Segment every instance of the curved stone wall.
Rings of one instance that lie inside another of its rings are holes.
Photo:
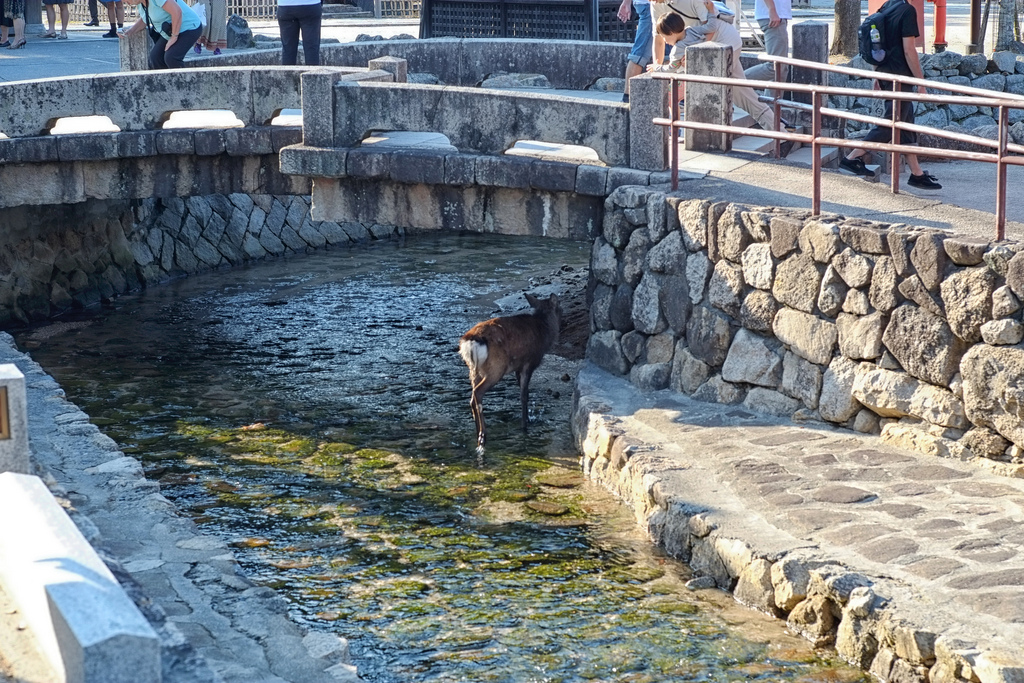
[[[974,241],[931,230],[789,211],[669,197],[645,188],[618,188],[607,200],[602,234],[595,242],[590,266],[594,297],[589,357],[598,365],[650,390],[671,388],[705,401],[741,404],[754,411],[805,421],[822,421],[881,436],[888,443],[945,457],[969,459],[1009,476],[1024,476],[1024,413],[1017,385],[1024,371],[1021,301],[1024,285],[1024,245]]]
[[[399,231],[393,226],[311,220],[309,196],[231,194],[130,202],[93,200],[74,205],[17,208],[4,210],[0,257],[5,275],[0,278],[0,327],[46,318],[74,308],[86,307],[142,287],[191,274],[260,259],[390,237]]]

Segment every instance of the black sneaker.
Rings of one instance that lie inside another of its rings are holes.
[[[102,37],[107,38],[117,38],[118,36],[116,30],[112,29],[106,33],[102,35]]]
[[[922,175],[915,175],[911,174],[908,183],[912,187],[929,190],[939,190],[943,188],[937,181],[937,179],[926,171],[922,171]]]
[[[867,168],[862,159],[850,159],[846,157],[842,157],[840,160],[839,165],[841,169],[859,176],[866,177],[873,177],[874,173]]]
[[[625,92],[622,96],[622,102],[625,103],[629,103],[629,94]]]
[[[89,27],[98,27],[99,25],[99,21],[95,19],[88,22],[86,22],[82,25]]]

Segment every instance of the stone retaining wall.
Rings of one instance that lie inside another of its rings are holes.
[[[833,217],[810,218],[806,213],[670,197],[646,188],[624,187],[607,199],[602,234],[595,242],[591,259],[592,333],[587,354],[593,362],[647,390],[671,388],[705,401],[740,404],[754,411],[805,421],[824,421],[866,433],[879,433],[888,443],[944,457],[971,459],[1007,476],[1024,477],[1024,415],[1017,384],[1024,371],[1020,298],[1024,295],[1024,244],[978,242],[937,231]]]
[[[43,319],[74,308],[86,307],[142,287],[191,274],[255,260],[378,239],[388,239],[400,231],[391,225],[323,222],[311,220],[309,196],[220,194],[182,198],[141,200],[133,202],[93,200],[73,205],[5,209],[0,224],[0,259],[6,276],[0,278],[0,325]]]
[[[983,54],[961,55],[955,52],[947,51],[941,53],[921,55],[921,62],[925,77],[936,82],[979,88],[998,93],[1024,95],[1024,56],[1007,51],[994,53],[989,57]],[[965,132],[993,139],[997,138],[997,121],[991,108],[956,104],[943,104],[919,103],[916,110],[917,124],[958,132]],[[864,114],[881,115],[885,100],[870,98],[830,97],[831,106]],[[867,73],[863,79],[834,73],[829,75],[829,86],[872,89],[873,81]],[[1009,110],[1010,134],[1013,142],[1024,145],[1024,108]],[[844,66],[869,70],[870,66],[858,58]],[[865,130],[871,126],[851,121],[846,123],[850,131]],[[930,91],[931,94],[945,94],[945,91]]]

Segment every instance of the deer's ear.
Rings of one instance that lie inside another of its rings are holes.
[[[535,296],[529,293],[524,293],[527,301],[532,307],[536,308],[539,306],[540,302]]]

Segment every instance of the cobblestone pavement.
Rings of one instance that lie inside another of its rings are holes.
[[[634,481],[642,477],[644,490],[664,498],[669,509],[708,511],[705,516],[724,535],[740,539],[763,556],[792,555],[813,563],[837,563],[875,580],[875,592],[890,598],[899,615],[934,633],[990,645],[1024,659],[1024,481],[988,472],[978,461],[963,462],[894,449],[876,438],[815,423],[797,424],[755,414],[736,406],[702,403],[670,391],[641,394],[630,383],[587,364],[581,372],[577,383],[577,424],[588,407],[605,415],[610,431],[623,433],[634,447],[629,463]]]

